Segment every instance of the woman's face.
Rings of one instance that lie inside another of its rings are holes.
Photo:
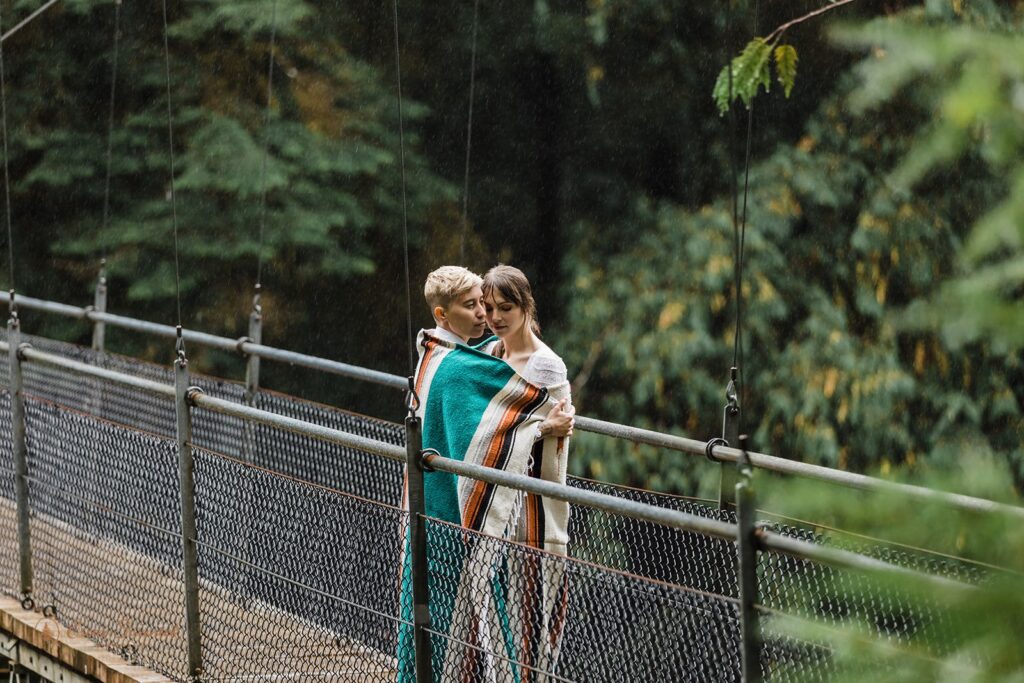
[[[488,325],[495,335],[503,339],[509,336],[521,333],[527,321],[523,308],[513,302],[506,300],[495,287],[490,292],[484,299],[485,314]]]

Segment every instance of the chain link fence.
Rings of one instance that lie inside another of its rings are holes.
[[[401,570],[408,517],[400,508],[403,470],[399,463],[313,438],[203,410],[192,411],[205,680],[402,680],[411,663],[400,643],[405,623],[399,608],[408,578]],[[571,514],[569,556],[557,556],[427,519],[436,680],[737,681],[740,676],[736,545],[728,541],[576,505]],[[37,601],[56,610],[56,623],[177,681],[186,679],[175,412],[169,399],[26,362],[29,480]],[[855,616],[897,644],[942,617],[886,589],[808,560],[763,551],[759,556],[758,591],[768,622],[777,610],[832,625]],[[253,400],[258,408],[396,445],[405,445],[402,426],[263,390]],[[0,582],[9,593],[17,593],[17,547],[10,440],[10,396],[2,392],[0,406],[0,544]],[[762,669],[774,680],[828,680],[828,647],[769,637],[761,651]],[[839,545],[889,562],[967,581],[984,580],[985,571],[953,559],[851,538]],[[735,515],[703,501],[571,478],[570,486],[735,524]],[[173,385],[172,369],[58,342],[29,338],[36,348],[125,373]],[[246,396],[241,384],[196,375],[191,381],[211,395],[241,403]],[[795,538],[824,543],[811,527],[770,522],[767,528]],[[7,375],[6,355],[0,357],[0,375]]]
[[[178,680],[185,680],[183,589],[181,554],[177,442],[129,429],[47,402],[29,398],[26,403],[32,555],[35,582],[34,599],[51,618],[53,631],[90,640],[136,663]]]
[[[241,421],[235,417],[207,411],[193,412],[193,439],[196,445],[323,486],[394,506],[401,503],[402,464],[359,451],[297,434]],[[26,362],[23,366],[26,393],[100,418],[173,439],[176,434],[175,412],[164,398],[102,380],[78,376],[60,369]],[[400,425],[261,389],[255,397],[253,407],[395,445],[404,445],[404,428]],[[92,365],[173,386],[174,369],[144,361],[38,337],[22,335],[34,348]],[[192,374],[190,382],[212,396],[240,403],[245,400],[245,389],[242,384],[208,376]],[[0,359],[0,377],[6,382],[8,359],[4,353]]]
[[[570,557],[559,556],[473,532],[440,521],[427,520],[433,659],[441,680],[471,680],[512,682],[525,680],[614,681],[739,681],[739,619],[736,599],[680,585],[656,581]]]
[[[201,599],[204,663],[208,677],[227,680],[233,677],[261,680],[393,680],[399,623],[398,567],[407,521],[401,510],[291,478],[201,449],[195,449],[197,524],[200,581],[214,596]]]

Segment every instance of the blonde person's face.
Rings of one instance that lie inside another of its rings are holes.
[[[484,311],[482,291],[480,286],[476,286],[457,296],[445,312],[445,319],[451,332],[466,340],[479,337],[483,335],[486,327],[486,320]]]
[[[523,308],[513,302],[507,300],[495,289],[483,300],[486,314],[487,324],[495,335],[502,339],[521,332],[526,322],[526,317]]]

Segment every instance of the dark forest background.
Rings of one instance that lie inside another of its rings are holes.
[[[474,1],[404,0],[399,5],[414,326],[431,324],[419,287],[429,269],[457,261],[481,272],[499,261],[520,266],[533,281],[546,341],[567,360],[579,413],[705,439],[719,434],[735,331],[730,163],[742,163],[746,109],[722,117],[711,95],[717,74],[750,38],[825,4],[818,0],[696,3],[679,0],[480,1],[467,222],[462,221]],[[907,79],[865,108],[864,90],[885,80],[864,64],[888,59],[881,42],[836,39],[836,27],[891,20],[911,30],[957,31],[966,26],[998,36],[1020,35],[1020,3],[862,1],[791,28],[786,37],[800,52],[798,84],[788,99],[777,85],[754,101],[743,295],[744,426],[757,450],[845,469],[946,468],[968,452],[993,452],[1008,464],[1018,485],[1024,480],[1021,409],[1024,399],[1020,344],[954,312],[932,324],[903,325],[906,314],[965,272],[961,253],[975,225],[1012,193],[1014,160],[994,160],[983,132],[902,189],[890,176],[918,146],[920,130],[949,115],[943,67],[959,74],[965,65],[925,46],[900,60],[932,58],[921,79]],[[266,204],[263,277],[264,343],[401,374],[407,373],[406,304],[403,269],[401,180],[392,5],[378,0],[168,0],[183,325],[232,338],[244,335],[256,276],[266,144]],[[115,8],[109,1],[66,0],[3,43],[15,270],[1,275],[25,295],[89,305],[101,258],[107,258],[111,312],[172,324],[176,322],[161,5],[123,0],[112,122],[109,209],[104,218]],[[577,474],[692,494],[707,470],[672,453],[580,435],[571,463]],[[401,398],[331,377],[265,363],[265,386],[389,418],[401,415]],[[108,328],[108,349],[169,362],[173,345]],[[86,342],[86,325],[24,311],[26,331]],[[196,347],[188,350],[199,372],[242,378],[242,360]],[[274,12],[277,31],[272,105],[266,125],[267,60]],[[21,1],[1,5],[6,28],[41,4]],[[1011,302],[1019,297],[1021,277],[1003,290]],[[1004,99],[1015,102],[1011,66]],[[1011,124],[1024,111],[1007,104]],[[1006,149],[1024,149],[1011,133]]]

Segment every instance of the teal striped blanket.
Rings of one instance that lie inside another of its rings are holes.
[[[555,669],[567,603],[566,577],[560,556],[566,551],[569,505],[443,472],[425,472],[426,515],[442,522],[428,526],[428,562],[432,629],[446,636],[433,638],[434,680],[536,682]],[[423,422],[423,446],[453,459],[565,483],[568,438],[536,439],[539,425],[560,399],[569,395],[568,383],[551,387],[533,386],[506,363],[482,350],[487,343],[474,347],[454,344],[421,332],[416,343],[420,354],[415,383]],[[398,663],[400,683],[414,682],[411,626],[399,628]],[[407,553],[402,572],[401,616],[411,621],[412,610]],[[465,533],[459,527],[465,527],[502,541]]]

